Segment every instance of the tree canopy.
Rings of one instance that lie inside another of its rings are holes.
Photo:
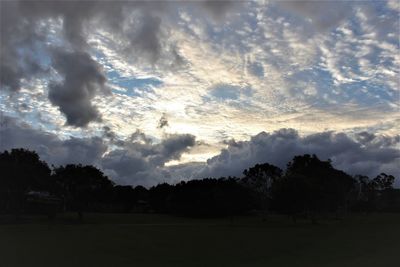
[[[378,210],[400,210],[396,202],[399,197],[393,187],[395,176],[382,173],[372,179],[366,176],[358,175],[353,177],[342,171],[334,168],[330,160],[321,160],[315,155],[297,155],[288,163],[285,171],[268,163],[257,164],[243,171],[244,177],[213,178],[185,181],[175,184],[162,183],[147,189],[142,186],[116,185],[100,170],[94,166],[74,164],[49,168],[47,164],[41,160],[36,152],[23,149],[15,149],[0,153],[0,166],[2,173],[0,180],[0,212],[19,214],[23,209],[28,210],[27,200],[33,197],[50,196],[63,202],[64,210],[78,212],[81,219],[84,211],[149,212],[169,213],[178,215],[207,217],[212,216],[228,216],[247,213],[256,210],[306,216],[314,220],[318,214],[338,212],[340,210],[373,211]]]

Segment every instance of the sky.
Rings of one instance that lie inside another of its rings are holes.
[[[56,166],[71,163],[94,164],[117,183],[149,186],[164,182],[172,183],[195,178],[229,176],[241,176],[243,170],[257,163],[269,162],[283,168],[296,155],[313,152],[322,159],[331,159],[334,166],[351,174],[375,176],[383,171],[400,177],[400,75],[400,13],[400,1],[84,1],[32,1],[0,1],[0,18],[0,150],[23,147],[37,151],[43,160]]]

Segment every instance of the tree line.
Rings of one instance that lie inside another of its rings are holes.
[[[47,163],[41,160],[36,152],[21,148],[0,153],[0,213],[13,214],[17,217],[25,213],[43,213],[52,218],[56,213],[66,211],[76,212],[82,221],[84,212],[149,212],[164,213],[182,216],[205,217],[230,216],[255,212],[263,214],[276,213],[287,214],[295,220],[300,217],[305,217],[314,222],[321,216],[330,215],[342,215],[348,212],[373,212],[377,211],[400,212],[400,190],[393,188],[394,176],[383,173],[373,178],[360,175],[351,176],[343,171],[334,168],[330,160],[324,161],[313,155],[308,154],[296,156],[288,163],[285,171],[268,163],[258,164],[243,171],[243,177],[208,178],[186,181],[175,184],[162,183],[148,189],[142,186],[128,186],[116,185],[99,169],[90,165],[71,164],[50,168]]]

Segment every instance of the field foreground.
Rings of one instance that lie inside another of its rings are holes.
[[[127,214],[87,214],[83,224],[76,223],[75,218],[67,214],[50,223],[43,219],[27,219],[18,224],[0,223],[0,267],[23,267],[27,266],[54,267],[149,266],[288,266],[292,267],[301,266],[313,267],[326,266],[387,266],[399,266],[400,230],[400,214],[357,215],[341,220],[322,221],[319,225],[312,225],[307,222],[294,223],[286,217],[273,216],[264,222],[259,217],[243,217],[231,219],[192,219],[155,215]]]

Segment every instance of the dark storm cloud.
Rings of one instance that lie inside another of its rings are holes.
[[[170,160],[179,160],[182,153],[187,151],[191,147],[195,146],[195,136],[188,134],[173,134],[165,136],[166,138],[162,140],[160,144],[156,146],[156,150],[160,153],[152,160],[159,164],[163,164]]]
[[[106,172],[117,178],[116,179],[122,184],[137,183],[137,180],[141,180],[141,176],[152,167],[149,163],[141,154],[134,151],[130,151],[121,149],[116,150],[112,151],[105,156],[102,161],[102,165]]]
[[[14,148],[18,148],[22,147],[37,151],[42,159],[49,163],[49,164],[60,165],[71,163],[93,164],[97,165],[100,159],[107,149],[107,145],[99,137],[85,138],[72,138],[65,140],[61,140],[54,134],[48,133],[38,130],[32,128],[28,125],[23,123],[18,123],[16,119],[2,115],[0,121],[0,151],[7,150]]]
[[[74,163],[90,164],[94,164],[98,165],[99,162],[102,156],[107,150],[107,146],[105,142],[101,138],[97,137],[85,138],[75,138],[71,137],[70,139],[63,141],[63,148],[65,148],[65,158]]]
[[[196,144],[194,135],[182,134],[167,135],[160,143],[154,144],[146,135],[139,131],[136,131],[129,140],[124,142],[123,146],[105,155],[102,161],[102,165],[108,175],[115,177],[116,181],[123,184],[132,184],[153,185],[161,182],[168,181],[172,178],[168,169],[163,165],[170,160],[179,160],[182,154],[187,151]]]
[[[180,134],[166,135],[163,140],[157,143],[153,143],[151,139],[142,132],[138,130],[125,140],[119,140],[114,133],[109,127],[105,127],[103,137],[79,138],[72,137],[62,141],[57,135],[32,128],[28,124],[19,122],[14,118],[3,115],[1,115],[0,124],[0,151],[8,150],[21,147],[34,150],[38,153],[42,160],[54,165],[63,165],[73,163],[92,164],[102,169],[115,181],[122,184],[136,184],[151,185],[172,179],[170,172],[164,165],[171,160],[179,160],[182,154],[187,151],[196,144],[194,135]],[[109,152],[108,151],[111,144],[115,149]]]
[[[102,118],[96,108],[92,105],[91,100],[100,92],[106,92],[105,85],[106,79],[98,63],[91,58],[87,53],[77,52],[68,52],[56,51],[53,56],[53,66],[63,78],[62,83],[50,83],[49,88],[49,99],[52,104],[59,107],[60,111],[65,114],[67,120],[67,124],[73,126],[82,127],[86,126],[89,122]]]
[[[103,160],[103,167],[113,174],[120,183],[152,185],[162,182],[176,182],[196,178],[228,176],[241,176],[244,169],[259,163],[268,162],[285,169],[286,165],[295,155],[307,154],[316,154],[322,159],[332,159],[334,166],[351,174],[361,174],[373,177],[383,171],[399,177],[400,152],[396,147],[400,143],[399,136],[381,136],[369,134],[368,141],[365,141],[366,132],[356,134],[354,139],[343,133],[325,132],[302,137],[294,129],[282,129],[272,133],[262,132],[254,136],[248,141],[237,141],[231,140],[225,143],[229,146],[222,150],[219,155],[211,158],[205,163],[188,163],[167,167],[163,165],[171,159],[179,159],[184,152],[196,145],[194,136],[188,135],[180,135],[168,136],[160,143],[154,144],[140,132],[136,132],[133,142],[125,143],[123,147],[106,155]],[[364,138],[363,142],[359,141],[360,135]],[[396,186],[400,185],[398,180]]]
[[[155,143],[140,130],[136,130],[130,137],[125,140],[118,140],[114,139],[113,143],[117,148],[104,156],[102,160],[102,166],[109,174],[114,176],[120,182],[124,184],[136,184],[141,183],[147,185],[156,183],[158,181],[163,181],[169,177],[168,171],[164,169],[164,164],[172,160],[179,160],[182,154],[196,145],[195,136],[188,134],[175,134],[165,135],[161,142]]]
[[[142,14],[140,21],[141,25],[137,31],[132,34],[132,38],[130,40],[130,44],[126,49],[128,53],[135,50],[139,51],[142,55],[140,56],[146,57],[150,63],[155,64],[160,57],[162,46],[160,38],[161,32],[160,28],[161,26],[161,18],[153,15],[147,11],[146,13]]]
[[[188,134],[175,134],[167,135],[158,143],[153,143],[152,140],[143,133],[137,130],[128,140],[124,140],[121,144],[123,145],[118,149],[125,151],[129,154],[131,152],[136,155],[140,155],[140,157],[145,158],[147,162],[155,166],[163,166],[167,162],[171,160],[178,160],[184,152],[188,151],[188,149],[196,145],[195,136]]]
[[[34,57],[34,53],[38,50],[38,42],[42,41],[44,37],[43,32],[36,29],[36,24],[29,19],[25,20],[22,19],[23,15],[19,11],[19,4],[14,1],[1,1],[0,4],[0,65],[0,88],[9,90],[13,92],[20,90],[20,82],[23,78],[27,79],[34,75],[44,71],[43,67],[38,63]]]
[[[286,165],[295,155],[307,154],[315,154],[324,159],[332,159],[333,165],[336,167],[352,174],[361,174],[374,176],[383,171],[399,176],[400,152],[395,146],[399,144],[399,135],[392,137],[371,135],[367,137],[365,133],[358,134],[355,140],[343,133],[326,132],[314,134],[302,137],[294,129],[282,129],[272,133],[262,132],[254,136],[248,141],[230,141],[228,147],[222,150],[220,154],[208,160],[206,165],[201,168],[197,167],[195,176],[199,177],[236,175],[240,176],[243,170],[258,163],[268,162],[285,169]],[[364,138],[363,142],[358,141],[359,136]]]

